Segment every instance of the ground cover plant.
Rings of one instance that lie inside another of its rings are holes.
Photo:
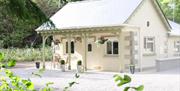
[[[22,49],[18,48],[11,48],[9,49],[0,49],[0,52],[4,54],[4,61],[6,61],[10,59],[14,59],[20,62],[21,61],[35,61],[43,59],[41,58],[42,56],[42,50],[38,48],[20,48]],[[45,50],[45,60],[48,61],[52,59],[52,52],[51,47],[46,47]]]

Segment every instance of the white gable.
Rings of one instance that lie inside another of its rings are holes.
[[[95,0],[91,1],[85,1],[69,3],[60,10],[54,15],[50,18],[55,25],[56,28],[59,29],[70,28],[75,27],[87,27],[98,26],[102,26],[119,25],[124,23],[138,6],[141,2],[143,0],[135,0],[131,1],[127,0]],[[48,29],[47,26],[42,26],[37,29],[38,30],[44,30],[44,28]]]

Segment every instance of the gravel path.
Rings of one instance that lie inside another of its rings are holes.
[[[151,71],[147,72],[137,73],[133,75],[126,73],[129,75],[131,75],[132,79],[132,83],[127,85],[135,86],[143,84],[145,86],[145,90],[143,91],[180,91],[180,69],[178,68],[179,69],[175,69],[167,71],[159,72]],[[74,86],[69,90],[72,91],[123,91],[122,88],[117,87],[113,80],[113,76],[114,74],[118,74],[123,75],[123,74],[111,72],[101,72],[93,71],[90,71],[80,74],[81,78],[77,80],[79,84]],[[30,74],[38,70],[33,67],[34,66],[22,67],[24,66],[20,67],[17,67],[12,69],[14,72],[24,78],[30,78],[35,84],[36,88],[39,88],[45,85],[45,83],[49,82],[53,82],[55,83],[51,86],[53,87],[57,90],[55,91],[62,91],[63,87],[67,86],[69,82],[74,80],[74,75],[76,72],[77,71],[72,71],[62,72],[59,70],[46,70],[42,78],[35,77]]]

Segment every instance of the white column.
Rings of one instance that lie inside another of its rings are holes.
[[[45,46],[46,40],[48,37],[49,36],[44,36],[43,34],[42,39],[43,39],[42,42],[42,47],[43,45],[42,51],[42,55],[43,67],[45,70]]]
[[[124,54],[123,49],[124,51],[124,47],[123,40],[124,42],[123,38],[123,34],[122,30],[119,34],[118,32],[118,37],[119,49],[119,53],[118,51],[119,55],[120,67],[120,72],[124,72],[125,70],[125,69],[124,66],[125,68],[124,63]]]
[[[69,33],[68,38],[68,61],[69,65],[68,63],[68,69],[71,70],[71,35]]]
[[[141,33],[139,28],[138,33],[139,39],[138,40],[139,44],[138,42],[139,46],[139,51],[138,49],[139,53],[139,57],[140,67],[140,71],[141,73],[143,69],[142,66],[142,50],[143,52],[141,41],[142,37],[141,39]]]
[[[84,70],[87,71],[87,35],[85,33],[83,36],[84,41],[83,45],[84,43],[84,52],[83,59],[84,63],[83,61],[84,66]]]

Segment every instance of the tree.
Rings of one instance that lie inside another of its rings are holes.
[[[168,19],[173,20],[174,17],[174,21],[178,23],[180,23],[180,16],[179,18],[180,14],[180,4],[179,0],[158,0],[165,14]]]
[[[41,40],[40,36],[36,34],[35,29],[42,24],[47,21],[50,21],[49,18],[53,14],[67,3],[73,1],[81,1],[79,0],[31,0],[0,0],[0,42],[2,43],[3,40],[3,45],[1,46],[8,47],[12,47],[10,46],[17,47],[25,47],[27,44],[30,45],[35,41],[36,43],[34,44],[38,44],[42,41]],[[51,21],[51,25],[53,26],[53,24]],[[38,42],[34,40],[38,40],[40,42]]]

